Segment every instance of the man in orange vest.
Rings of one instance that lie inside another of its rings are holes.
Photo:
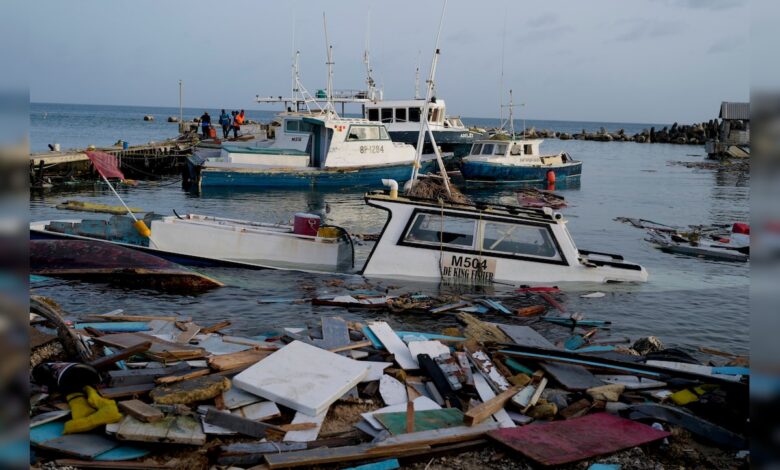
[[[244,122],[245,117],[244,110],[241,110],[241,112],[235,116],[233,124],[234,138],[235,140],[238,136],[238,132],[240,129],[240,127]]]

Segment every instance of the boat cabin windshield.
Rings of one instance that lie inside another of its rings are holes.
[[[513,221],[491,220],[434,213],[418,212],[414,216],[400,243],[430,249],[448,249],[480,255],[482,254],[523,259],[536,258],[560,262],[562,258],[549,226],[525,224]]]
[[[285,120],[285,131],[295,133],[311,133],[313,130],[313,126],[311,123],[305,122],[301,120],[289,119],[291,120]]]
[[[493,155],[502,156],[506,155],[508,144],[504,143],[477,143],[472,145],[471,155],[481,155],[486,156]]]
[[[389,136],[384,126],[368,125],[351,125],[347,133],[346,141],[356,141],[379,140],[389,140]]]

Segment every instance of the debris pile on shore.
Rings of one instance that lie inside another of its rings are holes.
[[[664,347],[658,338],[616,339],[607,334],[611,323],[566,313],[565,294],[555,287],[522,288],[508,297],[403,295],[395,296],[350,292],[336,297],[312,299],[314,304],[430,315],[453,327],[437,332],[400,331],[381,319],[362,323],[324,315],[320,323],[279,329],[253,337],[230,336],[228,320],[205,326],[177,314],[131,315],[118,311],[72,319],[50,300],[31,298],[31,440],[33,464],[40,467],[113,468],[275,468],[308,467],[386,469],[411,466],[470,467],[477,462],[485,468],[528,468],[529,464],[562,465],[591,463],[614,464],[682,462],[703,466],[738,465],[746,447],[749,369],[747,359],[711,349],[701,350],[713,359],[706,366],[682,350]],[[606,295],[596,292],[582,297],[597,299]]]

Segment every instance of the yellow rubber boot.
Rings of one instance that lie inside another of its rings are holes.
[[[117,422],[123,417],[119,412],[115,401],[101,397],[94,388],[88,386],[84,388],[87,395],[87,403],[98,410],[84,417],[77,419],[73,419],[65,423],[63,434],[69,434],[89,431],[103,425]]]
[[[70,407],[72,419],[79,419],[90,415],[96,411],[88,402],[84,394],[79,392],[67,395],[66,399]]]

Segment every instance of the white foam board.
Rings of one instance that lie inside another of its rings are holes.
[[[406,386],[395,378],[385,374],[381,377],[379,385],[379,392],[383,400],[386,405],[394,405],[408,402]]]
[[[412,355],[406,345],[398,336],[386,322],[369,322],[368,327],[385,347],[388,351],[394,355],[395,360],[403,370],[416,369],[419,367],[416,360]]]
[[[451,349],[437,340],[432,340],[430,341],[411,341],[408,345],[410,352],[415,361],[419,354],[427,354],[433,359],[443,354],[449,354]]]
[[[368,374],[369,366],[360,362],[299,341],[294,341],[234,377],[232,384],[243,390],[311,416],[315,416],[323,412],[334,402],[362,380]]]

